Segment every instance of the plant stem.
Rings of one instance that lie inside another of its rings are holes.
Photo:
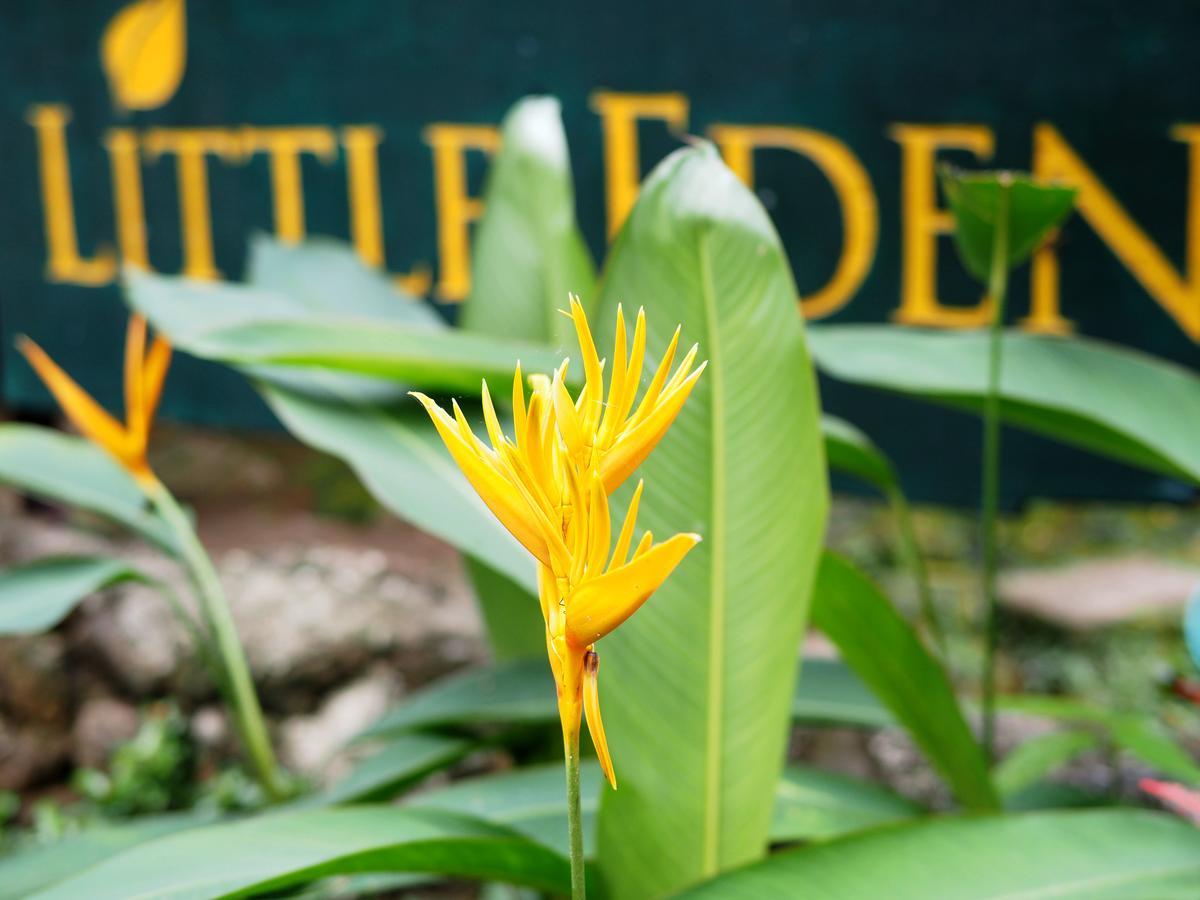
[[[894,516],[899,534],[900,551],[917,587],[920,609],[927,630],[944,664],[948,664],[946,638],[934,601],[927,568],[919,546],[911,513],[906,497],[898,485],[892,484],[885,487],[885,494]]]
[[[263,716],[247,662],[228,603],[215,570],[189,519],[166,487],[157,481],[150,491],[150,499],[176,539],[185,565],[199,597],[204,618],[223,672],[226,690],[239,734],[257,778],[268,797],[274,802],[282,798],[276,765]]]
[[[572,900],[584,900],[586,893],[585,866],[583,848],[581,801],[579,736],[577,729],[574,738],[564,734],[564,742],[566,773],[569,840],[572,889]]]
[[[983,700],[983,748],[989,762],[994,758],[995,742],[996,660],[998,637],[998,605],[996,595],[997,544],[997,524],[1001,446],[1000,421],[1000,386],[1002,366],[1002,345],[1007,285],[1009,269],[1008,258],[1009,183],[1001,178],[998,187],[992,254],[988,283],[988,294],[994,307],[990,331],[987,392],[984,405],[981,504],[981,533],[983,556],[981,571],[982,591],[985,608],[985,643],[982,678]]]

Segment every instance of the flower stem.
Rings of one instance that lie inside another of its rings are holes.
[[[572,891],[572,900],[583,900],[586,896],[585,864],[584,860],[581,803],[580,768],[579,736],[577,729],[573,737],[564,734],[564,742],[567,790],[568,821]]]
[[[223,681],[239,734],[256,776],[267,796],[273,801],[281,799],[277,768],[260,705],[247,662],[226,597],[211,561],[188,518],[171,493],[158,481],[148,491],[152,503],[177,540],[183,563],[187,569],[200,600],[203,616],[223,672]]]
[[[985,642],[982,678],[983,704],[983,730],[982,741],[986,757],[990,761],[994,758],[995,742],[996,658],[998,639],[998,605],[996,595],[997,544],[997,524],[1001,447],[1000,420],[1000,390],[1005,303],[1009,268],[1008,256],[1009,186],[1007,181],[999,180],[991,262],[988,283],[988,293],[995,308],[990,330],[987,390],[984,406],[981,505],[981,535],[983,555],[981,570],[981,585],[985,608]]]

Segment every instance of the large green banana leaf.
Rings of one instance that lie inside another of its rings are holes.
[[[1041,900],[1183,900],[1196,897],[1200,878],[1200,830],[1181,820],[1143,811],[1108,809],[939,820],[871,831],[837,841],[783,853],[748,868],[727,874],[678,896],[694,900],[758,900],[763,898],[810,897],[826,900],[857,900],[886,897],[890,900]]]
[[[176,900],[202,900],[269,893],[334,875],[361,872],[406,872],[435,873],[485,880],[496,880],[563,894],[569,889],[569,866],[562,856],[507,829],[472,817],[441,811],[364,805],[284,812],[180,832],[136,846],[32,896],[42,900],[69,898],[96,900],[161,897]]]
[[[610,342],[618,301],[628,313],[646,307],[648,362],[663,351],[677,323],[683,323],[683,348],[695,341],[711,364],[668,435],[638,472],[647,481],[639,520],[660,539],[678,531],[698,531],[704,540],[640,611],[600,645],[602,702],[620,790],[604,793],[599,822],[599,862],[614,897],[652,897],[758,857],[765,851],[774,793],[783,760],[793,679],[824,527],[828,495],[816,389],[785,253],[764,209],[707,144],[672,153],[650,176],[607,262],[594,332]]]
[[[1001,383],[1001,414],[1007,422],[1063,442],[1194,483],[1200,482],[1200,441],[1195,440],[1195,423],[1200,421],[1200,378],[1184,368],[1142,353],[1095,340],[1039,336],[1010,331],[1003,336],[1003,369]],[[843,325],[811,327],[809,337],[813,356],[822,371],[841,380],[909,394],[960,409],[980,411],[987,392],[987,335],[981,332],[930,332],[890,326]]]
[[[486,207],[473,239],[471,292],[459,322],[464,329],[499,336],[546,343],[561,348],[570,344],[571,324],[558,310],[567,308],[568,293],[577,293],[590,308],[595,292],[595,275],[591,258],[576,224],[574,194],[566,136],[562,126],[559,101],[551,97],[528,97],[518,102],[503,120],[501,149],[491,165],[484,197]]]

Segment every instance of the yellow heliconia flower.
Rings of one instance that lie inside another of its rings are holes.
[[[648,599],[700,539],[696,534],[678,534],[656,545],[648,531],[634,547],[637,510],[644,486],[639,482],[614,546],[607,497],[637,468],[669,428],[706,365],[693,366],[698,348],[693,347],[672,373],[679,328],[635,410],[645,348],[645,316],[639,311],[631,343],[622,311],[618,310],[612,374],[606,392],[603,372],[581,304],[572,296],[571,310],[582,353],[585,384],[574,399],[565,384],[567,361],[551,377],[533,375],[528,399],[519,363],[514,376],[512,397],[514,437],[503,434],[486,382],[481,391],[488,442],[475,436],[456,401],[450,415],[425,394],[413,393],[429,413],[448,450],[486,505],[538,561],[539,598],[545,622],[548,653],[558,690],[559,711],[566,745],[575,746],[584,712],[605,776],[615,788],[616,784],[598,705],[596,642],[621,624]]]
[[[23,336],[18,339],[18,350],[24,355],[55,398],[66,415],[85,437],[106,451],[132,475],[145,490],[157,484],[146,458],[150,427],[159,401],[171,358],[171,345],[163,337],[157,335],[147,351],[147,327],[145,319],[139,315],[132,315],[127,328],[124,371],[126,421],[123,425],[96,402],[32,340]]]

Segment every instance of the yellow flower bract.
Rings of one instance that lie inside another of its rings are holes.
[[[631,341],[622,312],[618,311],[611,376],[606,389],[603,371],[582,305],[572,296],[570,313],[578,336],[585,379],[578,396],[572,397],[566,384],[567,360],[551,376],[531,375],[529,397],[518,363],[512,384],[513,438],[504,435],[485,381],[481,391],[487,442],[475,436],[456,401],[450,415],[425,394],[413,393],[429,413],[449,451],[485,504],[537,561],[540,602],[545,622],[548,653],[557,686],[564,740],[573,747],[584,713],[606,777],[617,786],[598,707],[596,642],[620,625],[648,599],[700,539],[696,534],[678,534],[656,545],[649,531],[634,545],[637,511],[644,485],[639,483],[614,544],[607,497],[638,468],[671,425],[707,364],[694,365],[698,349],[693,345],[672,373],[679,337],[678,328],[639,402],[635,404],[644,363],[646,329],[644,313],[639,311]]]

